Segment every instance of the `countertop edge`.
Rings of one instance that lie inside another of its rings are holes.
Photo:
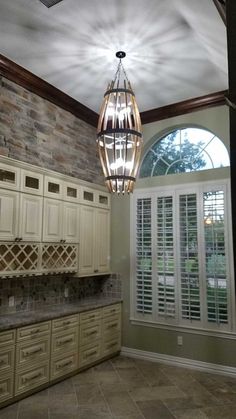
[[[46,310],[44,306],[42,309],[33,311],[28,311],[0,315],[0,332],[18,328],[30,325],[63,317],[70,315],[77,314],[91,310],[101,308],[118,303],[122,303],[123,300],[121,298],[113,299],[103,299],[99,301],[84,300],[83,302],[79,301],[76,303],[67,304],[62,307],[58,305],[46,308]]]

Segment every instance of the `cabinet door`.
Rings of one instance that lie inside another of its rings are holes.
[[[42,210],[43,198],[39,196],[25,194],[21,194],[20,203],[20,213],[19,234],[20,238],[24,241],[41,241],[42,227]]]
[[[79,208],[78,204],[71,203],[67,202],[63,202],[63,239],[68,243],[78,243],[79,241]]]
[[[1,189],[0,192],[0,241],[14,241],[18,235],[18,217],[19,197],[19,193],[14,191],[6,190]]]
[[[52,199],[48,198],[44,198],[44,206],[43,229],[43,241],[46,242],[58,242],[58,241],[62,240],[62,205],[63,205],[62,201]]]
[[[96,248],[96,264],[95,268],[100,272],[108,272],[110,269],[110,213],[109,211],[97,208],[96,211],[96,236],[95,240]]]
[[[22,169],[21,172],[21,191],[27,193],[29,193],[35,195],[43,195],[43,175],[39,173],[37,173],[27,170]]]
[[[80,241],[79,264],[79,273],[83,275],[94,273],[95,268],[94,265],[94,251],[95,247],[94,245],[95,223],[95,208],[87,206],[81,206],[80,213]]]

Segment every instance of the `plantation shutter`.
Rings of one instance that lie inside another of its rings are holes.
[[[175,291],[176,280],[175,275],[174,247],[173,204],[173,197],[171,196],[157,197],[157,312],[159,317],[175,317],[176,312]]]
[[[227,296],[228,280],[226,270],[226,255],[225,232],[225,219],[224,190],[217,190],[219,191],[205,192],[203,196],[204,224],[205,248],[206,272],[207,313],[208,322],[219,324],[228,324],[228,300]]]
[[[153,306],[152,297],[152,241],[151,204],[151,198],[137,198],[136,215],[136,312],[144,314],[152,314],[152,304]]]
[[[149,193],[139,192],[135,196],[132,214],[135,232],[133,236],[134,250],[134,263],[132,267],[133,286],[132,301],[132,311],[137,320],[141,319],[158,323],[199,328],[230,330],[232,322],[232,297],[234,293],[234,284],[231,269],[232,247],[229,240],[228,232],[230,228],[229,211],[227,207],[227,181],[219,183],[194,184],[191,190],[183,185],[179,188],[158,188]]]
[[[180,250],[180,276],[181,298],[181,313],[182,319],[193,321],[200,321],[201,317],[200,306],[200,295],[199,272],[198,247],[198,229],[197,198],[197,194],[187,194],[185,195],[180,195],[179,200],[179,213],[180,243],[179,242]]]

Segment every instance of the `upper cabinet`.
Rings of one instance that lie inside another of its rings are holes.
[[[65,202],[58,200],[46,198],[44,200],[43,232],[43,242],[79,243],[79,205],[69,202]]]
[[[0,188],[5,188],[19,191],[20,185],[20,169],[16,167],[13,167],[10,165],[0,162]]]
[[[6,276],[62,272],[78,272],[78,259],[79,261],[79,275],[84,276],[105,273],[109,273],[110,253],[110,194],[100,187],[81,181],[44,169],[3,157],[0,157],[0,276]]]
[[[79,269],[79,275],[83,276],[87,276],[96,274],[109,273],[110,269],[110,195],[104,192],[88,190],[84,188],[82,192],[83,201],[83,205],[81,205],[80,214],[80,246]],[[101,196],[103,198],[102,202],[99,202]]]
[[[0,189],[0,241],[41,241],[42,219],[43,198],[42,197],[20,193],[10,190]]]

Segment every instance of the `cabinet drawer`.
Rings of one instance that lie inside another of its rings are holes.
[[[81,368],[90,364],[91,364],[101,358],[101,345],[100,341],[97,341],[96,343],[92,345],[88,345],[80,348],[79,355],[79,367]]]
[[[52,331],[66,330],[70,327],[73,327],[78,325],[79,320],[79,316],[77,315],[71,315],[73,316],[68,316],[53,320],[52,323]]]
[[[107,336],[111,336],[115,333],[119,332],[121,328],[121,319],[119,313],[118,315],[114,315],[103,319],[103,334],[104,338]]]
[[[115,335],[114,334],[112,338],[108,340],[104,340],[102,346],[102,356],[104,357],[116,352],[120,351],[121,347],[121,342],[120,333],[119,333]]]
[[[98,310],[93,310],[86,312],[80,314],[80,324],[95,322],[100,319],[101,319],[102,311],[101,309],[96,309]]]
[[[15,342],[15,335],[16,331],[14,330],[8,330],[10,331],[2,332],[0,334],[0,348],[2,348],[4,346],[12,344],[12,346]]]
[[[14,347],[12,346],[9,347],[1,348],[0,353],[0,373],[1,375],[6,372],[9,372],[14,366]]]
[[[52,356],[62,353],[76,351],[78,350],[78,328],[70,328],[69,330],[65,332],[65,331],[54,333],[52,336],[52,343],[51,350]]]
[[[65,375],[77,369],[78,367],[78,357],[77,352],[75,353],[69,354],[66,356],[62,356],[58,358],[54,359],[53,358],[51,364],[51,368],[50,379],[52,380],[64,375]]]
[[[35,339],[35,340],[40,337],[43,336],[49,336],[50,330],[50,322],[44,322],[42,323],[38,323],[34,325],[23,327],[18,329],[17,332],[17,341],[22,341],[31,338],[32,340]]]
[[[42,339],[36,341],[31,339],[28,341],[19,342],[17,345],[16,354],[16,368],[19,368],[30,362],[31,364],[36,363],[36,364],[42,361],[44,361],[48,359],[50,354],[50,342],[49,337],[44,337],[46,338],[40,338]]]
[[[86,345],[92,343],[97,339],[100,339],[101,337],[101,320],[100,320],[96,322],[92,322],[92,326],[88,323],[83,323],[80,327],[80,338],[79,342],[80,346]]]
[[[5,401],[13,397],[13,372],[12,374],[2,375],[1,373],[0,380],[0,403]]]
[[[34,366],[16,374],[15,381],[15,395],[17,395],[37,387],[48,382],[49,380],[49,361],[47,361],[36,367]]]
[[[103,316],[104,318],[112,315],[116,315],[120,313],[121,311],[121,305],[119,304],[113,304],[115,305],[111,305],[103,308]]]

